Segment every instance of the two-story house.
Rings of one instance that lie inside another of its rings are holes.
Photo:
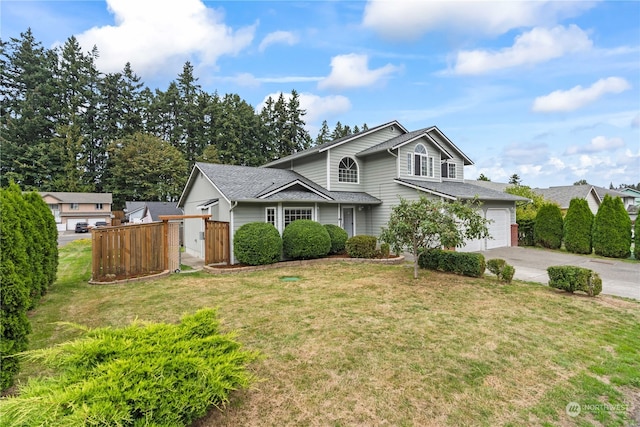
[[[482,214],[492,221],[489,228],[492,238],[469,242],[460,250],[473,251],[505,246],[517,245],[517,227],[515,223],[515,201],[527,199],[464,182],[464,166],[474,164],[460,149],[435,126],[410,132],[395,120],[388,123],[287,156],[258,168],[215,164],[196,163],[178,203],[187,215],[211,214],[213,219],[230,223],[231,237],[239,227],[248,222],[260,221],[271,222],[281,233],[290,222],[299,219],[310,219],[325,224],[336,224],[346,230],[349,236],[358,234],[379,235],[381,228],[386,225],[393,207],[399,203],[400,197],[415,201],[421,194],[448,200],[466,200],[478,197],[482,202]],[[185,249],[192,255],[203,257],[202,221],[185,221]]]
[[[102,220],[110,224],[111,220],[112,193],[89,193],[67,192],[39,192],[43,199],[48,205],[52,212],[56,221],[58,231],[73,230],[78,222],[85,222],[91,225]]]

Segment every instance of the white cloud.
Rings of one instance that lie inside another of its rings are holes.
[[[548,163],[552,166],[556,168],[557,170],[561,170],[565,168],[566,166],[564,162],[560,159],[556,157],[551,157]]]
[[[348,112],[351,108],[351,102],[347,97],[340,95],[334,95],[322,97],[311,93],[299,93],[300,108],[306,111],[306,115],[303,118],[306,124],[307,129],[315,128],[314,124],[320,123],[322,120]],[[277,92],[266,95],[263,100],[256,108],[257,112],[261,111],[269,97],[276,101],[282,92]],[[283,93],[283,97],[288,101],[291,97],[291,93]]]
[[[257,87],[264,83],[295,83],[314,82],[322,80],[324,77],[302,76],[291,76],[269,77],[257,77],[250,73],[240,73],[233,76],[223,77],[215,77],[215,80],[235,83],[240,86],[251,87]]]
[[[170,0],[107,0],[109,10],[113,13],[116,24],[92,28],[76,36],[79,42],[86,50],[96,45],[99,50],[98,66],[101,71],[112,72],[121,70],[127,61],[131,62],[134,70],[143,73],[160,69],[173,60],[178,59],[183,63],[195,54],[205,64],[213,66],[220,56],[237,54],[251,43],[254,37],[255,25],[234,30],[225,24],[222,13],[207,7],[199,0],[184,0],[177,2]]]
[[[454,70],[455,74],[480,74],[495,70],[539,63],[563,56],[568,53],[586,50],[592,48],[592,43],[587,34],[574,24],[567,27],[557,26],[551,29],[543,28],[535,28],[518,36],[512,46],[496,52],[483,50],[462,51],[458,53]]]
[[[477,34],[496,35],[518,28],[552,24],[564,18],[575,16],[583,11],[592,7],[595,2],[553,1],[502,1],[490,2],[479,0],[462,2],[454,1],[404,1],[372,0],[366,4],[363,19],[363,25],[372,29],[384,37],[397,40],[413,40],[431,31],[441,29]]]
[[[547,144],[541,143],[534,144],[529,142],[524,143],[512,143],[506,146],[503,151],[504,155],[508,163],[515,164],[524,164],[532,162],[540,162],[546,159],[548,155],[548,148]]]
[[[284,44],[291,46],[298,42],[298,37],[294,34],[290,32],[284,31],[277,31],[268,34],[262,41],[259,46],[259,51],[263,53],[265,49],[271,45],[279,43]]]
[[[402,68],[389,64],[380,68],[370,70],[368,67],[368,55],[347,54],[333,57],[331,61],[332,70],[329,76],[319,82],[318,87],[321,89],[344,89],[370,86],[388,78],[393,74],[399,71]]]
[[[567,91],[558,90],[544,96],[538,97],[534,100],[532,110],[536,112],[567,112],[576,110],[590,103],[594,102],[606,94],[611,93],[617,94],[630,89],[631,85],[624,79],[619,77],[611,77],[599,80],[586,89],[579,85]]]
[[[607,138],[603,136],[597,136],[591,140],[589,144],[583,146],[575,145],[569,146],[566,150],[565,154],[570,155],[584,153],[595,153],[599,152],[612,150],[617,148],[624,147],[624,141],[620,138]]]

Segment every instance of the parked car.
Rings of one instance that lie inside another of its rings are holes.
[[[75,233],[85,233],[89,231],[89,224],[86,222],[78,222],[75,227]]]
[[[105,221],[98,221],[95,223],[95,227],[103,227],[108,225],[109,224]]]

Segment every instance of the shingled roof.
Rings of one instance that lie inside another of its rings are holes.
[[[529,199],[522,197],[480,186],[475,185],[465,182],[452,181],[438,182],[433,182],[417,180],[397,179],[394,182],[414,188],[418,190],[427,192],[450,199],[456,200],[460,199],[464,200],[476,198],[487,201],[528,201]]]
[[[296,201],[340,203],[381,204],[380,200],[364,192],[348,192],[330,191],[297,173],[290,170],[204,163],[198,162],[196,166],[216,187],[229,202],[242,201],[267,202],[271,201]]]

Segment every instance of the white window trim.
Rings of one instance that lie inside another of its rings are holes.
[[[341,184],[359,184],[360,166],[355,158],[354,158],[350,156],[345,156],[340,159],[340,160],[338,164],[338,182]],[[356,180],[354,181],[344,181],[340,180],[340,166],[345,159],[348,159],[352,161],[355,166]]]
[[[315,221],[316,216],[315,215],[315,211],[314,207],[310,207],[306,206],[307,207],[286,206],[288,207],[283,207],[282,220],[282,225],[284,230],[288,224],[286,223],[287,211],[296,210],[306,210],[310,211],[311,215],[310,219]],[[292,220],[289,224],[293,222]]]
[[[278,228],[278,217],[277,213],[278,211],[277,207],[273,206],[268,206],[270,207],[265,207],[265,222],[270,223],[269,218],[269,210],[273,210],[273,223],[274,227]]]
[[[458,179],[457,176],[457,165],[454,163],[447,163],[447,178],[454,179]],[[453,177],[451,172],[453,169]]]
[[[435,159],[433,156],[429,156],[429,152],[425,145],[421,143],[417,143],[412,152],[408,153],[407,160],[408,163],[407,168],[408,174],[414,176],[430,178],[435,178]],[[416,175],[415,172],[415,158],[420,156],[420,173]],[[426,153],[421,153],[416,151],[418,147],[422,147]],[[423,174],[423,166],[426,170],[426,174]]]

